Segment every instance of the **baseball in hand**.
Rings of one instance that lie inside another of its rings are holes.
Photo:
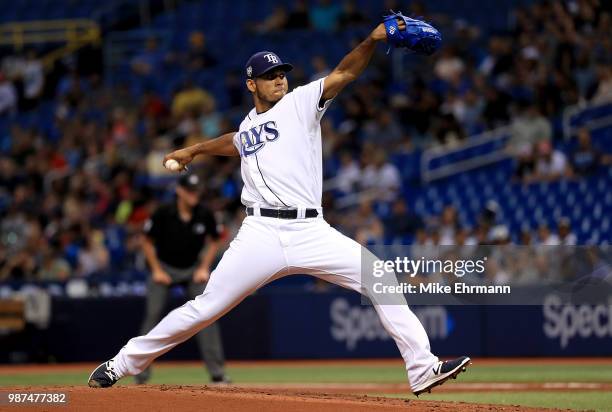
[[[164,164],[164,165],[168,170],[175,171],[179,171],[181,168],[181,164],[177,161],[174,159],[168,159]]]

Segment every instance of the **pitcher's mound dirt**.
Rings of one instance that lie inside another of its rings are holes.
[[[512,406],[490,405],[432,401],[413,399],[394,399],[362,395],[316,393],[296,390],[264,390],[230,387],[159,385],[146,385],[144,386],[122,386],[105,389],[95,389],[79,386],[17,387],[9,388],[3,387],[2,392],[54,393],[63,392],[67,394],[68,403],[64,406],[38,406],[31,409],[55,412],[78,411],[106,411],[113,410],[129,412],[154,411],[194,411],[245,412],[259,411],[274,412],[350,412],[395,411],[426,412],[475,411],[479,412],[516,411],[536,411],[541,409]]]

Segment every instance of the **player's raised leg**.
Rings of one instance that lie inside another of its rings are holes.
[[[427,335],[420,321],[408,307],[403,295],[383,296],[372,293],[368,284],[362,277],[361,269],[362,259],[362,252],[369,254],[370,260],[376,258],[356,242],[332,228],[322,219],[318,219],[316,224],[304,225],[303,229],[292,232],[290,245],[286,250],[289,262],[295,272],[311,274],[325,280],[359,292],[371,299],[384,327],[396,343],[405,363],[411,387],[415,395],[425,391],[462,371],[469,361],[467,357],[460,358],[454,361],[441,362],[432,353]]]
[[[113,359],[102,364],[90,375],[89,385],[93,387],[110,387],[121,377],[139,374],[155,359],[189,338],[219,318],[256,289],[275,278],[285,275],[286,262],[278,240],[275,226],[269,222],[264,224],[261,218],[247,217],[235,239],[231,243],[229,248],[224,254],[216,269],[212,273],[204,293],[171,312],[165,317],[149,332],[145,335],[130,339]]]

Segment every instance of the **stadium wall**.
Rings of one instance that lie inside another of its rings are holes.
[[[399,356],[394,343],[381,326],[373,307],[361,305],[359,295],[339,292],[314,294],[259,294],[249,297],[221,320],[226,355],[231,359],[252,359],[379,358]],[[612,356],[612,303],[597,305],[559,305],[554,296],[549,296],[542,306],[414,306],[413,310],[427,329],[433,351],[440,356],[450,356],[465,353],[475,356]],[[144,312],[144,299],[135,297],[77,299],[52,298],[52,318],[46,330],[29,325],[21,334],[0,336],[0,362],[49,361],[65,362],[94,361],[112,356],[131,337],[137,335]],[[165,355],[164,359],[178,360],[199,358],[195,342],[188,341]]]

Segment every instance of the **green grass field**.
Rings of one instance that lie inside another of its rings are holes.
[[[343,364],[335,362],[328,365],[319,363],[315,364],[299,363],[295,365],[267,363],[238,364],[230,365],[228,372],[236,383],[279,384],[297,383],[313,384],[318,383],[361,383],[400,384],[405,382],[405,374],[401,367],[385,362],[361,365],[357,364]],[[477,360],[457,382],[489,383],[494,382],[533,383],[568,382],[596,382],[612,384],[612,367],[611,363],[565,364],[545,364],[535,365],[527,363],[505,364],[486,364],[478,365]],[[434,392],[421,397],[423,399],[564,408],[584,410],[612,411],[612,391],[582,391],[566,392],[532,391],[500,392],[492,390],[483,392],[466,392],[456,393]],[[0,367],[0,386],[33,385],[84,385],[90,370],[86,369],[61,372],[56,371],[34,370],[26,372],[6,373]],[[151,384],[170,384],[199,385],[207,383],[207,373],[198,365],[166,365],[159,363],[155,368]],[[412,398],[410,393],[377,393],[373,390],[370,395]],[[119,382],[123,385],[132,384],[132,379],[128,378]]]

